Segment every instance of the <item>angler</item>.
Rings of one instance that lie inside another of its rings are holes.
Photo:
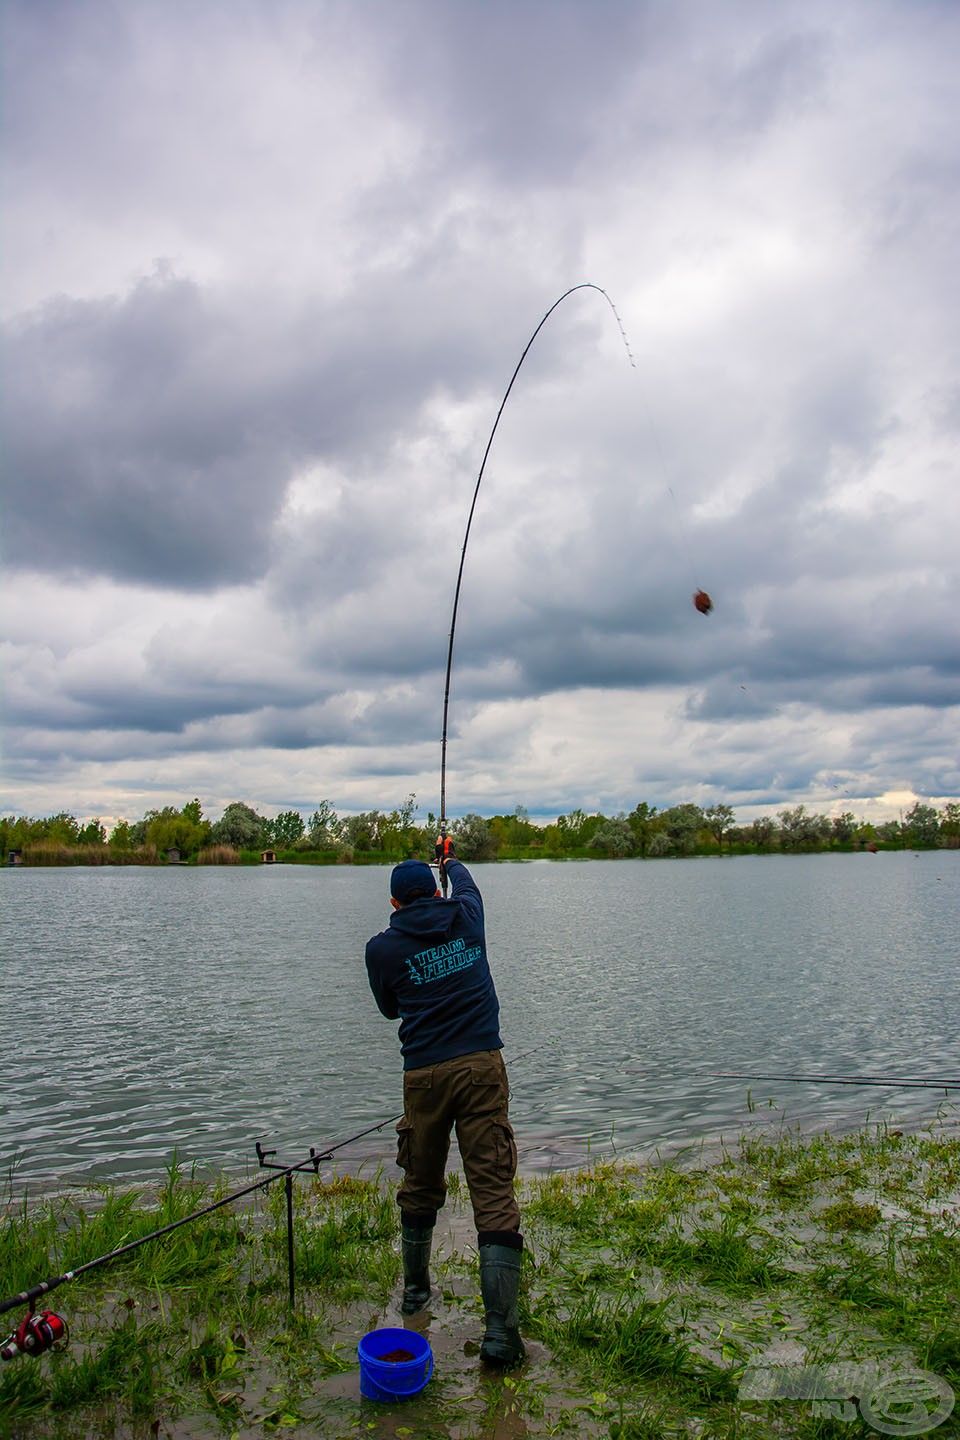
[[[440,872],[453,889],[450,898],[441,897],[431,866],[420,860],[407,860],[392,870],[390,927],[368,941],[365,957],[369,983],[379,1010],[389,1019],[400,1019],[399,1035],[404,1063],[404,1114],[398,1125],[398,1165],[405,1173],[398,1192],[404,1284],[401,1310],[411,1315],[430,1302],[429,1268],[433,1230],[446,1197],[445,1175],[451,1132],[454,1126],[476,1224],[485,1324],[481,1358],[502,1368],[514,1365],[525,1357],[518,1327],[518,1299],[523,1243],[513,1182],[517,1166],[516,1142],[508,1116],[509,1088],[499,1029],[499,1004],[486,953],[483,901],[469,869],[457,859],[450,838],[438,840]]]
[[[481,484],[499,423],[527,354],[550,317],[569,296],[586,289],[600,294],[614,315],[631,367],[636,366],[614,301],[601,286],[586,282],[570,287],[546,310],[524,347],[504,393],[485,447],[470,504],[458,565],[448,639],[441,726],[440,821],[437,857],[442,894],[436,888],[431,868],[424,861],[405,861],[391,876],[391,927],[367,943],[367,971],[377,1005],[387,1018],[402,1020],[399,1032],[404,1062],[404,1116],[398,1127],[398,1164],[406,1173],[397,1198],[401,1208],[404,1279],[403,1312],[414,1313],[430,1300],[429,1262],[433,1229],[446,1193],[444,1175],[451,1129],[454,1125],[476,1220],[486,1325],[480,1356],[506,1367],[525,1357],[517,1326],[517,1304],[523,1243],[513,1185],[517,1162],[516,1145],[507,1115],[508,1089],[498,1025],[499,1006],[487,963],[481,895],[468,871],[456,858],[447,832],[446,773],[449,709],[456,628],[467,550]],[[437,953],[446,938],[466,941],[453,964]],[[446,900],[449,881],[455,886],[452,901]]]

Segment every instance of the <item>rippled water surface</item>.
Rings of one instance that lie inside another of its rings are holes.
[[[512,1066],[512,1112],[525,1168],[574,1163],[589,1153],[651,1149],[732,1135],[746,1124],[842,1125],[882,1116],[914,1123],[935,1114],[944,1092],[715,1080],[714,1071],[743,1070],[960,1077],[957,967],[960,960],[960,851],[898,854],[478,866],[507,1059],[542,1046]],[[363,963],[364,940],[387,923],[387,869],[279,867],[252,869],[28,869],[0,871],[0,1017],[0,1162],[22,1186],[155,1176],[173,1154],[243,1172],[259,1138],[293,1161],[400,1109],[400,1065],[395,1024],[380,1018],[368,990]],[[351,1159],[393,1161],[390,1127],[350,1149]]]

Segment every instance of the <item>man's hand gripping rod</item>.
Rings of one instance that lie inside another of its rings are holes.
[[[440,879],[444,899],[448,892],[448,880],[446,872],[446,862],[451,858],[456,858],[452,839],[447,834],[445,822],[441,820],[441,830],[435,846],[435,861]]]

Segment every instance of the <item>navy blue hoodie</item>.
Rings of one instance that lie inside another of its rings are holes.
[[[419,897],[392,914],[389,928],[373,937],[366,946],[365,959],[370,986],[381,1013],[389,1019],[400,1018],[399,1035],[405,1070],[423,1067],[468,1053],[502,1048],[498,1022],[499,1005],[486,954],[482,897],[466,866],[452,857],[445,866],[451,885],[451,898]]]

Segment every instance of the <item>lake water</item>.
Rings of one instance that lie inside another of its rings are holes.
[[[478,866],[507,1059],[535,1050],[511,1066],[512,1112],[524,1169],[566,1166],[598,1154],[643,1152],[732,1137],[747,1124],[845,1127],[877,1117],[916,1125],[960,1103],[958,1093],[712,1079],[721,1070],[959,1078],[960,851],[675,861]],[[387,868],[249,868],[0,870],[0,1167],[14,1170],[14,1192],[93,1181],[155,1178],[173,1154],[243,1176],[259,1139],[291,1163],[401,1109],[397,1027],[377,1013],[365,979],[363,943],[387,923]],[[343,1165],[393,1163],[394,1139],[390,1126],[343,1152]]]

